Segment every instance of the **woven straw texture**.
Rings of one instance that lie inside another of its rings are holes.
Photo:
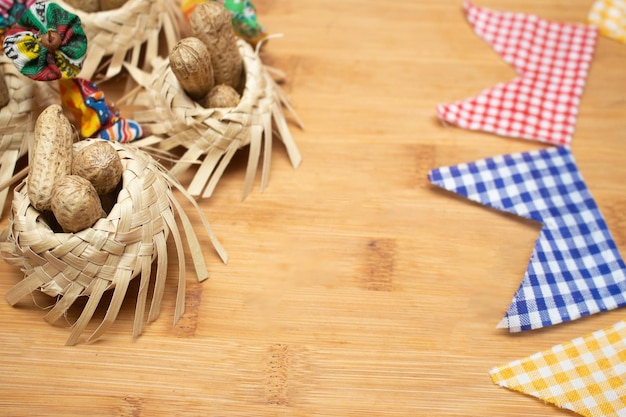
[[[9,92],[10,100],[4,107],[0,108],[0,184],[0,216],[2,215],[12,176],[18,159],[27,153],[29,144],[32,141],[36,116],[44,104],[51,102],[51,96],[38,89],[35,82],[21,75],[14,65],[12,61],[3,54],[0,54],[0,72],[4,74],[4,78]]]
[[[169,52],[180,37],[179,28],[183,18],[177,2],[172,0],[129,0],[120,8],[106,11],[90,13],[74,8],[61,0],[52,0],[67,10],[79,16],[88,39],[87,57],[79,77],[93,79],[95,75],[100,75],[101,67],[107,67],[103,77],[107,79],[120,73],[124,61],[136,66],[145,67],[159,52],[162,32]]]
[[[263,152],[261,190],[268,184],[273,136],[277,136],[283,143],[293,166],[297,167],[301,161],[301,156],[290,132],[282,110],[282,106],[292,109],[285,94],[272,78],[256,52],[244,40],[237,40],[245,73],[245,85],[239,105],[233,108],[204,108],[188,97],[181,87],[170,67],[169,61],[157,58],[153,63],[153,71],[149,75],[129,66],[129,72],[143,88],[134,101],[143,108],[133,114],[133,118],[154,135],[163,138],[159,143],[160,150],[169,150],[181,146],[187,149],[170,171],[177,178],[195,164],[200,165],[186,190],[194,196],[210,197],[222,174],[238,149],[250,145],[250,151],[243,194],[244,198],[250,193],[260,158]]]
[[[104,319],[88,340],[94,340],[103,334],[115,320],[131,280],[137,276],[141,279],[135,314],[133,336],[138,336],[142,330],[152,263],[156,264],[154,291],[147,320],[151,322],[158,317],[166,279],[168,258],[166,240],[170,234],[174,238],[179,264],[179,282],[174,322],[178,321],[184,311],[185,279],[185,261],[181,236],[176,220],[176,213],[182,224],[198,278],[203,281],[208,275],[201,248],[189,219],[174,195],[172,186],[182,189],[152,157],[140,150],[112,142],[123,163],[122,187],[116,203],[106,218],[102,218],[91,227],[76,233],[55,233],[43,215],[32,207],[28,198],[26,180],[15,188],[9,225],[3,234],[2,254],[8,262],[20,266],[26,277],[5,295],[9,303],[13,305],[33,291],[39,290],[51,296],[62,296],[44,318],[52,323],[62,317],[79,296],[88,295],[89,299],[74,326],[67,345],[75,344],[90,321],[105,291],[113,288],[112,298]],[[226,254],[211,231],[207,221],[201,216],[206,230],[219,255],[226,261]],[[91,139],[77,143],[75,147],[90,144]]]

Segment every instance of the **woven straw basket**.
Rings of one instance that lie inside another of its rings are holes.
[[[245,73],[245,85],[240,102],[235,108],[204,108],[190,98],[182,89],[171,69],[168,60],[157,58],[152,63],[153,71],[149,74],[127,65],[132,76],[143,89],[133,103],[147,109],[134,112],[133,119],[140,123],[145,130],[163,139],[157,143],[161,150],[170,150],[180,146],[187,150],[171,169],[171,174],[178,177],[196,163],[200,165],[186,190],[193,196],[209,197],[236,151],[240,148],[249,145],[250,149],[243,194],[244,199],[251,190],[263,146],[263,160],[261,190],[265,189],[268,181],[273,139],[274,134],[283,142],[293,167],[297,167],[301,161],[301,156],[290,132],[282,110],[283,105],[293,112],[286,95],[272,78],[257,53],[244,40],[237,40]]]
[[[6,55],[0,53],[0,74],[4,74],[4,79],[7,85],[10,101],[0,110],[0,218],[2,214],[9,188],[12,182],[12,178],[18,159],[26,154],[33,135],[36,116],[44,105],[52,102],[51,97],[38,89],[35,82],[21,75],[12,62]]]
[[[44,215],[32,207],[28,197],[26,180],[16,187],[8,226],[3,233],[2,254],[9,263],[19,265],[26,276],[6,294],[7,301],[13,305],[36,289],[57,298],[55,305],[44,318],[51,323],[62,317],[79,296],[90,296],[67,341],[68,346],[75,344],[90,321],[105,291],[112,289],[112,298],[103,321],[88,339],[93,340],[102,335],[115,320],[132,279],[141,276],[133,329],[133,338],[142,332],[152,264],[156,264],[154,291],[147,320],[151,322],[158,317],[166,279],[168,258],[166,241],[169,235],[173,235],[179,263],[179,283],[174,322],[178,321],[184,311],[185,281],[185,260],[182,241],[176,220],[176,213],[182,224],[199,281],[206,279],[208,274],[200,246],[189,219],[173,194],[173,186],[182,189],[153,158],[141,150],[112,142],[123,163],[122,187],[114,206],[106,218],[101,218],[91,227],[76,233],[55,233]],[[205,228],[218,254],[226,263],[226,254],[213,234],[208,223],[199,211]],[[87,145],[94,140],[87,140],[76,143],[75,147]]]
[[[177,0],[128,0],[124,5],[117,9],[99,12],[88,13],[70,6],[62,0],[52,0],[70,12],[75,14],[80,18],[88,40],[87,56],[80,74],[82,78],[93,80],[94,75],[98,74],[105,61],[109,60],[104,78],[108,79],[120,73],[124,62],[128,62],[132,65],[143,67],[158,55],[163,33],[166,44],[167,52],[173,48],[180,36],[179,29],[183,18]]]

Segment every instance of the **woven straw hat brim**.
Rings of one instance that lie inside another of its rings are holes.
[[[54,101],[54,97],[39,89],[36,82],[20,74],[11,60],[5,54],[0,54],[0,76],[4,76],[10,100],[4,107],[0,108],[0,184],[7,185],[0,190],[0,218],[3,211],[10,184],[7,183],[11,178],[19,158],[27,154],[29,145],[33,139],[36,116],[45,105],[50,104]]]
[[[66,344],[75,344],[91,319],[105,291],[113,288],[112,299],[102,323],[88,339],[93,340],[101,336],[115,320],[132,279],[139,276],[141,280],[136,306],[133,335],[138,336],[142,330],[152,264],[156,264],[154,292],[147,321],[151,322],[158,317],[166,279],[168,258],[166,240],[171,233],[175,241],[179,265],[179,283],[175,315],[175,323],[184,313],[185,275],[185,263],[182,239],[176,220],[176,214],[181,220],[199,280],[207,279],[208,274],[201,249],[191,223],[173,193],[172,186],[176,184],[163,168],[149,155],[137,149],[111,142],[121,158],[123,167],[122,184],[116,203],[106,218],[101,218],[91,227],[76,233],[55,233],[48,224],[44,215],[31,206],[25,180],[15,188],[11,214],[2,247],[2,254],[9,263],[17,264],[25,272],[25,278],[7,293],[6,298],[12,305],[33,291],[39,290],[51,296],[61,296],[45,318],[52,323],[62,317],[79,296],[90,296]],[[206,229],[219,255],[226,261],[226,255],[201,214]],[[83,146],[92,141],[78,142]]]
[[[99,70],[104,61],[109,60],[104,78],[108,79],[120,73],[125,61],[136,66],[144,67],[160,52],[161,46],[159,42],[164,38],[168,52],[172,49],[180,37],[180,24],[183,20],[183,15],[175,0],[128,0],[124,5],[117,9],[99,12],[89,13],[75,8],[69,5],[62,0],[52,0],[79,17],[88,39],[88,48],[86,58],[79,76],[86,79],[93,79],[96,74],[101,75]]]
[[[222,174],[238,149],[250,145],[250,150],[243,195],[244,199],[252,188],[262,150],[264,155],[260,188],[264,190],[268,182],[273,138],[277,137],[284,144],[293,167],[297,167],[301,161],[301,156],[290,131],[281,106],[288,105],[285,94],[268,73],[259,56],[245,41],[238,39],[237,43],[242,57],[245,74],[245,85],[239,105],[232,108],[204,108],[190,98],[183,90],[171,69],[168,60],[156,58],[153,62],[153,71],[148,74],[128,65],[129,72],[144,90],[136,97],[135,103],[145,108],[134,113],[132,117],[153,134],[162,138],[158,145],[161,150],[169,150],[181,146],[187,149],[170,171],[176,178],[195,164],[200,164],[187,189],[192,196],[210,197]]]

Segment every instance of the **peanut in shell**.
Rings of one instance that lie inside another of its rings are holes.
[[[206,108],[227,108],[236,107],[239,103],[240,97],[236,90],[230,86],[223,84],[219,84],[212,88],[208,95],[199,103]]]
[[[75,8],[81,10],[85,12],[92,13],[100,11],[100,4],[99,0],[65,0],[66,3]]]
[[[127,1],[128,0],[99,0],[99,4],[100,8],[101,11],[105,11],[110,10],[117,9],[123,6]]]
[[[189,17],[189,21],[192,34],[203,42],[209,51],[214,75],[215,84],[227,84],[239,91],[242,78],[243,61],[238,48],[236,35],[232,26],[232,15],[221,3],[211,1],[202,3],[195,7]]]
[[[169,55],[170,67],[185,92],[194,100],[198,100],[206,96],[214,85],[214,74],[212,66],[210,53],[205,44],[199,39],[195,37],[187,37],[180,40],[174,47]]]
[[[72,125],[64,114],[61,105],[53,104],[44,109],[35,122],[34,141],[30,155],[30,170],[27,179],[28,195],[31,205],[39,211],[50,210],[52,193],[55,186],[63,177],[71,173],[73,134]]]
[[[98,195],[102,196],[111,192],[117,187],[122,175],[123,167],[118,153],[111,144],[104,140],[102,141],[97,141],[79,150],[75,155],[72,164],[72,174],[81,176],[89,181],[94,187]]]
[[[8,87],[5,78],[4,71],[0,69],[0,108],[1,108],[8,104],[10,100],[10,95]]]
[[[93,185],[86,179],[76,175],[66,175],[55,187],[52,195],[51,204],[51,209],[57,221],[65,232],[74,233],[93,226],[96,221],[105,215],[101,205],[100,199]]]

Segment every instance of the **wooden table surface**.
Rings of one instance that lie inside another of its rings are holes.
[[[173,258],[161,315],[136,341],[131,338],[134,296],[130,294],[114,327],[96,343],[64,347],[72,318],[53,327],[42,320],[51,298],[36,296],[13,307],[0,301],[0,414],[12,416],[290,416],[560,416],[573,415],[534,398],[494,386],[487,373],[491,368],[614,324],[625,316],[621,309],[541,330],[514,334],[496,328],[520,283],[541,226],[479,206],[429,184],[426,175],[430,169],[502,154],[544,148],[542,144],[443,126],[436,118],[435,105],[468,97],[516,75],[472,30],[464,18],[461,0],[402,0],[391,2],[365,0],[257,0],[260,22],[284,38],[270,41],[264,52],[267,62],[287,73],[286,89],[306,129],[289,124],[304,159],[299,169],[293,169],[281,144],[275,145],[269,187],[241,201],[247,151],[240,150],[211,198],[199,203],[231,258],[224,266],[203,236],[211,278],[200,285],[188,268],[187,313],[176,326],[172,326],[177,269]],[[581,103],[572,149],[584,177],[603,214],[622,254],[626,253],[626,45],[600,37]],[[477,4],[495,9],[537,14],[551,20],[585,22],[592,0],[483,0]],[[4,293],[22,278],[20,271],[0,260],[0,293]]]

